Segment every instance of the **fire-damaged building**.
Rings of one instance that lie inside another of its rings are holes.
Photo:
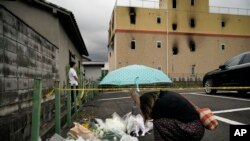
[[[132,64],[141,64],[162,70],[171,77],[174,82],[179,81],[185,82],[188,81],[201,81],[205,73],[216,68],[230,58],[242,52],[249,51],[250,37],[250,18],[248,9],[226,8],[215,7],[209,6],[209,0],[170,0],[148,1],[143,1],[133,4],[133,1],[130,0],[128,4],[119,3],[119,0],[117,1],[110,20],[109,29],[108,57],[109,69],[114,70]],[[218,11],[224,11],[222,14]]]
[[[55,81],[60,81],[60,88],[67,84],[67,67],[71,61],[75,61],[82,72],[81,63],[83,61],[91,61],[88,58],[88,52],[75,19],[73,13],[63,8],[43,0],[1,0],[0,3],[0,126],[1,130],[0,135],[0,140],[27,140],[30,138],[31,122],[31,113],[33,94],[33,87],[34,79],[42,79],[42,85],[41,132],[40,134],[43,140],[47,132],[53,128],[53,124],[48,123],[53,122],[54,116],[54,96],[47,96],[53,89]],[[66,106],[62,102],[62,108]]]

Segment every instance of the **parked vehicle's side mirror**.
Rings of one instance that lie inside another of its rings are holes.
[[[223,70],[227,67],[225,65],[221,65],[218,67],[222,70]]]

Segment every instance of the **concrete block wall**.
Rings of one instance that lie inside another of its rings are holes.
[[[59,49],[38,33],[6,9],[0,6],[0,126],[2,134],[0,136],[0,140],[26,140],[30,135],[31,114],[33,91],[33,83],[35,78],[42,78],[42,96],[43,98],[41,120],[41,126],[47,121],[51,121],[54,117],[53,113],[54,105],[53,99],[47,99],[46,96],[53,87],[56,80],[59,80],[58,63],[58,59]]]
[[[56,62],[58,55],[58,48],[52,44],[47,40],[16,17],[5,9],[1,7],[0,12],[0,53],[0,81],[1,85],[0,90],[0,111],[5,107],[11,104],[21,103],[32,100],[33,82],[35,78],[42,78],[42,84],[44,97],[52,87],[53,88],[54,81],[59,78],[58,71],[58,66]],[[5,115],[20,109],[13,108],[12,111],[1,112],[0,115]]]

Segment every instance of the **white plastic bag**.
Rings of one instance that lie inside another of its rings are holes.
[[[138,141],[138,138],[130,136],[130,135],[125,134],[125,136],[124,134],[120,140],[121,141]]]

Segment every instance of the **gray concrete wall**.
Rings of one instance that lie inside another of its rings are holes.
[[[57,62],[59,66],[60,85],[62,86],[63,82],[67,83],[66,82],[66,77],[67,72],[66,71],[66,67],[69,63],[69,49],[76,57],[75,62],[81,61],[81,55],[76,49],[76,48],[65,31],[58,18],[56,14],[53,15],[51,11],[47,11],[34,6],[27,3],[22,2],[18,0],[16,1],[10,1],[0,2],[3,5],[15,15],[20,18],[26,23],[34,29],[43,36],[57,47],[59,48],[59,57]]]
[[[86,66],[84,67],[85,71],[85,75],[86,79],[93,80],[91,81],[96,81],[97,79],[101,77],[102,73],[101,67],[102,68],[104,67],[101,66]]]
[[[47,94],[49,90],[53,88],[54,81],[59,79],[58,71],[59,67],[56,61],[58,60],[58,48],[28,26],[23,22],[18,19],[8,11],[2,8],[0,8],[0,63],[0,80],[1,84],[0,91],[0,116],[8,114],[13,112],[30,106],[30,100],[32,100],[33,88],[33,82],[35,78],[42,78],[43,94]]]
[[[53,120],[53,114],[54,102],[46,98],[49,91],[53,89],[54,81],[59,79],[59,67],[57,62],[59,57],[59,52],[58,48],[22,21],[5,9],[0,6],[0,127],[1,131],[0,136],[0,140],[11,141],[19,140],[21,141],[30,139],[31,117],[31,110],[33,95],[33,82],[35,78],[42,78],[42,95],[43,101],[41,109],[41,126],[45,122]]]

